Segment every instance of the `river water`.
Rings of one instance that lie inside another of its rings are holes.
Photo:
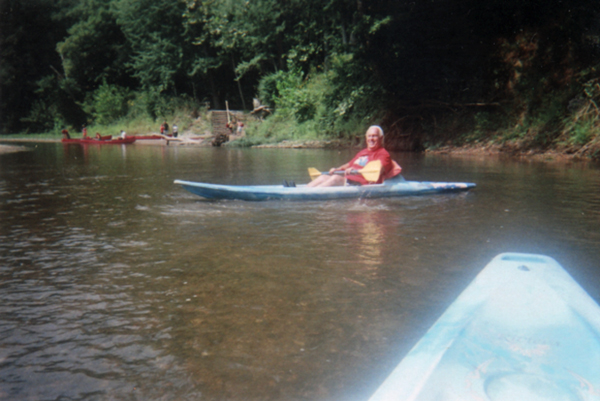
[[[286,179],[306,183],[308,166],[324,170],[348,161],[354,151],[172,147],[134,145],[98,147],[48,143],[24,144],[32,150],[0,156],[0,400],[366,400],[400,360],[482,268],[501,251],[541,253],[557,259],[597,302],[600,298],[600,167],[591,164],[521,161],[491,157],[457,157],[438,155],[393,154],[409,180],[476,182],[477,188],[465,193],[389,199],[316,202],[280,202],[206,201],[173,184],[175,179],[234,184],[274,184]]]

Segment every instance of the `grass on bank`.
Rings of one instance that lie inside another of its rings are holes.
[[[147,115],[130,117],[123,117],[106,124],[93,123],[86,126],[88,137],[94,137],[98,133],[103,136],[110,135],[114,137],[120,135],[121,131],[125,131],[129,135],[148,135],[160,133],[160,127],[164,120],[169,124],[169,131],[172,130],[173,125],[177,125],[179,134],[181,135],[186,132],[190,132],[195,135],[201,135],[211,131],[210,113],[206,110],[202,110],[202,112],[192,112],[186,109],[183,110],[177,110],[172,114],[154,119]],[[82,127],[66,126],[57,125],[55,128],[46,132],[36,133],[23,133],[3,135],[1,138],[14,140],[15,139],[42,140],[58,140],[62,139],[62,130],[66,128],[71,138],[81,138],[82,134]]]
[[[566,101],[557,96],[548,100],[536,109],[520,107],[513,105],[482,111],[464,110],[435,117],[435,123],[423,124],[424,147],[431,150],[450,147],[492,147],[512,153],[535,153],[549,151],[578,155],[594,159],[600,159],[600,112],[593,99],[576,98]]]

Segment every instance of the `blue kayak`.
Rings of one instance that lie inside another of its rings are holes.
[[[231,199],[251,201],[276,200],[326,200],[360,198],[375,198],[455,192],[464,191],[476,186],[472,183],[419,182],[405,180],[401,177],[396,177],[379,184],[356,186],[320,187],[312,188],[301,185],[294,187],[285,187],[281,185],[270,185],[248,186],[214,184],[177,180],[173,183],[181,185],[190,192],[208,199]]]
[[[482,400],[505,401],[571,400],[600,401],[600,307],[570,276],[556,261],[549,257],[540,255],[505,253],[494,258],[445,312],[400,363],[369,400],[372,401],[456,401]]]

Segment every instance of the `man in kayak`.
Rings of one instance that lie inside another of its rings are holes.
[[[378,126],[371,126],[366,132],[366,140],[367,148],[361,151],[349,162],[337,168],[333,168],[329,171],[329,175],[324,174],[307,184],[308,187],[342,186],[346,184],[351,185],[365,185],[372,184],[365,179],[361,174],[351,174],[353,170],[361,170],[368,163],[373,161],[380,160],[382,165],[382,169],[378,179],[375,183],[382,183],[384,179],[399,174],[400,168],[397,164],[393,162],[388,152],[383,146],[383,130]],[[344,175],[335,174],[336,171],[345,171]]]

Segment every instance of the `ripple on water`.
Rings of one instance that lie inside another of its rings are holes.
[[[542,244],[535,249],[569,255],[590,289],[600,288],[597,272],[599,181],[593,172],[523,168],[519,163],[445,163],[445,159],[426,156],[406,165],[406,171],[427,179],[465,177],[479,185],[474,191],[449,195],[319,202],[277,202],[205,201],[172,184],[174,178],[203,177],[220,182],[281,182],[274,165],[286,175],[319,159],[324,153],[278,152],[147,147],[121,149],[63,148],[61,144],[49,157],[0,171],[0,361],[1,398],[23,400],[56,399],[88,400],[185,399],[201,400],[366,399],[355,394],[373,389],[429,326],[462,287],[495,254],[508,248]]]

